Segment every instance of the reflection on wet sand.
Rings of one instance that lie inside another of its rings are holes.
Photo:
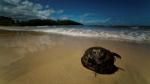
[[[99,40],[96,38],[89,38],[73,37],[54,34],[48,34],[20,32],[21,33],[15,32],[6,32],[2,31],[4,32],[0,32],[0,82],[3,84],[128,84],[150,84],[150,79],[149,81],[150,73],[150,67],[149,69],[150,63],[149,61],[150,57],[150,45],[148,44],[138,44],[125,42],[109,41]],[[94,47],[92,46],[99,46],[104,47],[111,50],[112,51],[114,51],[122,56],[122,60],[117,60],[117,65],[122,67],[126,71],[119,71],[112,75],[99,75],[95,77],[93,72],[89,70],[84,68],[81,63],[81,58],[83,55],[84,51],[90,47]]]

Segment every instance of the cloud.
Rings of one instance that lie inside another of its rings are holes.
[[[32,1],[26,0],[0,0],[0,16],[6,16],[14,18],[23,20],[32,19],[38,18],[43,19],[47,19],[51,14],[56,13],[57,13],[57,12],[56,10],[48,8],[50,7],[48,6],[42,6],[41,4],[30,2]],[[59,13],[63,13],[63,10],[60,10],[58,11]]]
[[[110,21],[111,20],[110,16],[109,18],[107,18],[103,20],[101,20],[101,23],[106,23]]]
[[[85,13],[79,16],[81,22],[85,21],[87,17],[90,17],[96,15],[93,13]]]
[[[90,16],[96,15],[93,13],[85,13],[83,14],[79,17],[84,18]]]
[[[103,19],[97,18],[97,15],[93,13],[85,13],[81,15],[80,14],[79,20],[80,18],[80,22],[86,24],[103,24],[107,23],[112,19],[108,17],[109,18],[105,18]]]
[[[89,17],[92,17],[96,14],[92,13],[85,13],[81,15],[80,15],[79,19],[80,17],[80,22],[83,23],[87,24],[97,22],[94,20],[90,20]]]
[[[62,10],[58,10],[56,13],[60,14],[64,13],[64,10],[60,9]]]
[[[69,19],[69,18],[70,17],[64,16],[60,19],[64,20]]]

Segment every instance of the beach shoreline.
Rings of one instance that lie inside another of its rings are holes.
[[[36,33],[34,34],[25,32],[21,33],[15,32],[17,33],[11,32],[4,32],[0,34],[0,43],[1,41],[0,48],[0,83],[7,84],[127,84],[125,83],[132,84],[148,84],[150,83],[149,76],[150,78],[150,74],[149,72],[150,68],[148,67],[150,64],[149,60],[150,56],[150,45],[148,44],[128,42],[117,41],[105,40],[94,38],[76,37],[72,36],[68,36],[57,34],[40,34]],[[85,50],[91,47],[95,47],[96,46],[103,47],[110,50],[110,51],[118,53],[122,58],[120,61],[118,58],[115,64],[120,67],[124,69],[124,71],[120,70],[114,74],[110,75],[99,75],[95,77],[93,72],[83,67],[81,63],[81,58],[83,55]]]

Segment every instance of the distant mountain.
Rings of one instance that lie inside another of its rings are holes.
[[[82,25],[84,24],[71,20],[59,20],[45,19],[33,19],[25,21],[22,21],[10,18],[11,17],[0,16],[0,26],[45,26],[60,25]]]

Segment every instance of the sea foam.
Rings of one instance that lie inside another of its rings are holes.
[[[31,32],[29,31],[41,32],[57,34],[67,35],[71,36],[80,37],[92,37],[101,39],[114,40],[128,41],[143,42],[150,43],[150,27],[149,29],[137,28],[107,28],[97,27],[91,26],[93,27],[79,26],[41,26],[37,27],[14,27],[0,28],[1,29],[9,30],[14,31],[26,31]]]

